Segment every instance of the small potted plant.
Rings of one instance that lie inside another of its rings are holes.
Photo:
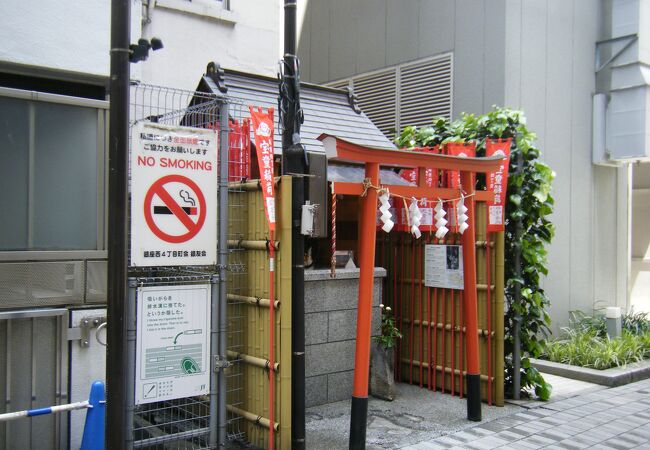
[[[381,304],[381,334],[373,337],[373,342],[371,360],[370,390],[372,395],[379,398],[391,401],[395,398],[395,388],[393,368],[394,355],[393,353],[398,339],[402,338],[402,335],[396,326],[394,317],[391,308]]]

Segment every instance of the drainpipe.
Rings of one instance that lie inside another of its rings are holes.
[[[292,285],[291,289],[292,303],[292,418],[291,422],[292,436],[292,450],[305,450],[305,341],[304,318],[304,237],[301,233],[302,206],[305,198],[305,179],[301,175],[307,173],[306,154],[300,142],[300,126],[302,122],[299,99],[299,63],[296,53],[296,0],[284,0],[284,54],[280,95],[280,111],[283,129],[282,140],[282,175],[292,175]]]
[[[108,235],[108,279],[107,284],[108,314],[106,375],[108,390],[107,399],[106,448],[113,449],[123,448],[126,441],[127,417],[126,413],[126,350],[127,322],[125,318],[127,293],[127,185],[128,161],[127,157],[129,106],[129,81],[130,77],[129,56],[131,0],[112,0],[111,7],[110,93],[109,162]]]

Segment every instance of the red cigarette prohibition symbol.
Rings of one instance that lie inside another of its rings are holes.
[[[197,184],[189,178],[179,175],[167,175],[157,180],[148,190],[144,200],[144,214],[147,225],[158,238],[170,243],[183,243],[193,238],[201,229],[205,221],[206,215],[206,210],[205,199]],[[171,235],[161,230],[156,223],[152,214],[153,207],[152,204],[154,195],[157,195],[171,212],[184,226],[188,231],[180,235]],[[194,222],[178,203],[168,192],[165,188],[166,184],[175,182],[186,185],[195,193],[198,201],[199,216],[197,222]]]

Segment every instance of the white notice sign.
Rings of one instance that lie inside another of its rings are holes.
[[[210,285],[189,285],[185,286],[151,286],[138,288],[137,299],[137,339],[136,364],[135,405],[207,394],[209,390],[210,314],[210,302],[211,296]]]
[[[217,134],[214,130],[162,125],[153,123],[140,123],[133,126],[130,164],[131,172],[131,237],[130,266],[143,266],[211,265],[216,263],[217,209]]]
[[[425,277],[424,284],[428,287],[436,287],[462,290],[464,286],[462,250],[462,246],[458,245],[425,245]]]

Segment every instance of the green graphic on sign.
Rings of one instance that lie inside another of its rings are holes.
[[[196,361],[190,357],[186,357],[182,359],[181,365],[182,369],[185,374],[193,374],[199,372],[199,367]]]

